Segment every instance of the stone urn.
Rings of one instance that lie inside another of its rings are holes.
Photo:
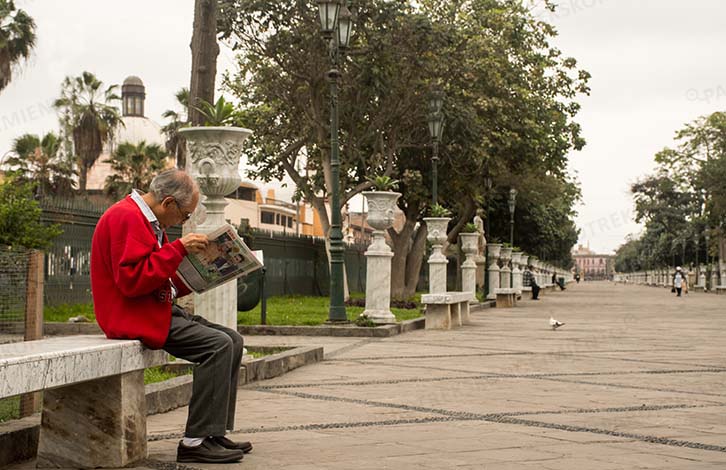
[[[443,253],[443,246],[447,240],[447,229],[450,218],[446,217],[428,217],[423,219],[426,222],[428,231],[427,236],[428,241],[432,244],[433,249],[428,261],[429,267],[429,292],[433,294],[447,292],[446,279],[446,266],[448,261]]]
[[[475,232],[471,233],[460,233],[459,235],[461,239],[461,246],[462,250],[467,256],[470,255],[475,256],[478,252],[478,245],[479,233]]]
[[[249,129],[232,127],[191,127],[179,129],[179,133],[186,139],[187,158],[191,176],[196,180],[202,194],[202,202],[206,215],[205,221],[194,230],[200,233],[209,233],[225,223],[224,210],[227,203],[224,197],[237,189],[241,181],[238,168],[242,154],[243,142],[253,133]],[[237,320],[237,282],[234,280],[202,294],[195,294],[195,313],[213,322],[235,329]]]
[[[385,239],[385,230],[392,226],[395,216],[396,203],[401,194],[396,192],[382,191],[372,191],[362,193],[367,198],[368,208],[367,223],[375,229],[373,233],[373,240],[365,254],[366,258],[366,307],[363,313],[376,324],[396,323],[396,319],[390,310],[391,278],[391,261],[393,254]]]
[[[395,218],[396,203],[401,193],[386,191],[369,191],[363,193],[367,200],[368,210],[367,223],[376,230],[373,233],[373,242],[369,250],[373,248],[377,250],[390,251],[385,242],[384,232],[393,225]]]

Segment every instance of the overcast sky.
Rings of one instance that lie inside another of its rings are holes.
[[[652,155],[671,142],[675,131],[697,117],[721,109],[726,103],[726,62],[722,61],[726,34],[726,1],[714,0],[561,0],[559,14],[542,13],[561,33],[554,43],[592,74],[591,95],[582,99],[583,108],[577,119],[588,142],[583,151],[572,153],[570,166],[582,183],[583,203],[578,209],[578,225],[582,230],[580,242],[599,252],[610,252],[622,243],[626,235],[640,230],[634,222],[628,186],[653,168]],[[22,67],[9,87],[0,93],[0,158],[9,150],[13,139],[26,132],[41,133],[57,129],[57,118],[49,103],[58,96],[62,79],[88,69],[106,83],[121,83],[127,75],[138,75],[146,83],[146,115],[162,124],[161,112],[175,107],[174,92],[183,86],[188,86],[191,60],[189,49],[193,17],[193,0],[62,0],[16,0],[16,5],[28,11],[37,23],[38,43],[32,59]],[[219,71],[233,67],[232,52],[223,48],[220,56]]]

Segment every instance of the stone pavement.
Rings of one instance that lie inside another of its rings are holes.
[[[237,465],[185,465],[178,468],[292,469],[297,470],[330,469],[726,469],[726,297],[693,293],[678,299],[665,289],[603,283],[574,284],[564,292],[548,293],[540,301],[523,301],[516,309],[486,309],[474,314],[474,324],[450,331],[417,331],[386,339],[298,337],[247,337],[250,345],[317,344],[325,346],[326,360],[272,380],[252,384],[240,390],[235,438],[254,441],[255,450]],[[186,417],[186,408],[149,418],[149,468],[173,468],[176,445]],[[555,332],[548,326],[550,314],[567,324]]]

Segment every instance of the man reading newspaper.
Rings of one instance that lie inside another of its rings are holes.
[[[209,244],[207,235],[191,233],[169,244],[165,229],[188,220],[199,202],[199,188],[191,177],[181,170],[171,169],[158,174],[150,184],[149,193],[143,194],[137,190],[108,209],[99,220],[92,240],[91,275],[94,309],[99,325],[109,338],[138,339],[152,349],[163,349],[173,355],[195,363],[193,389],[184,437],[177,447],[177,462],[237,463],[253,446],[248,442],[233,442],[224,435],[233,429],[238,378],[243,351],[243,339],[237,332],[188,313],[173,303],[175,298],[191,293],[176,271],[186,256],[203,253]]]

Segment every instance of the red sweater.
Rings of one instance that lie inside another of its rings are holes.
[[[170,328],[172,303],[170,277],[178,291],[178,297],[191,293],[176,275],[176,270],[187,252],[180,240],[169,243],[165,233],[163,246],[160,248],[151,225],[138,206],[129,196],[109,208],[100,219],[93,234],[90,271],[95,314],[99,325],[109,339],[139,339],[150,348],[159,349],[165,344]]]

